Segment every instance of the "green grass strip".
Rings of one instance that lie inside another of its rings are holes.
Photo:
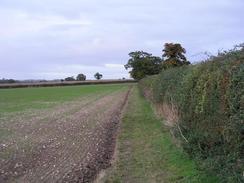
[[[66,86],[50,87],[28,88],[2,89],[0,91],[0,117],[2,113],[21,112],[30,109],[43,109],[55,106],[63,102],[75,100],[76,98],[83,97],[105,93],[108,93],[121,90],[122,89],[127,89],[129,84],[106,84],[102,85],[98,85]]]
[[[167,129],[164,128],[161,121],[156,117],[151,107],[150,103],[145,100],[139,93],[138,89],[134,88],[129,100],[128,105],[123,118],[122,121],[120,134],[118,139],[117,160],[105,178],[105,182],[129,182],[133,183],[154,182],[175,182],[198,183],[202,182],[204,183],[219,182],[215,177],[207,175],[196,169],[195,162],[191,160],[178,148],[174,145]]]

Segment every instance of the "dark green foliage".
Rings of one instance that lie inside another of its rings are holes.
[[[186,50],[180,45],[182,44],[176,43],[167,43],[163,46],[165,47],[163,50],[163,57],[167,57],[166,58],[163,62],[163,68],[167,69],[168,68],[181,66],[185,65],[189,65],[190,63],[186,58],[184,54],[186,53]]]
[[[222,53],[215,57],[212,57],[205,62],[199,64],[164,70],[160,75],[143,79],[140,83],[140,88],[145,89],[152,88],[153,100],[157,103],[172,103],[178,107],[180,120],[179,123],[183,134],[188,141],[188,143],[182,139],[182,145],[185,151],[191,156],[200,160],[200,166],[210,171],[214,172],[221,178],[222,182],[243,182],[244,162],[244,48]],[[180,139],[182,137],[178,135]]]
[[[129,53],[130,58],[131,57],[128,62],[125,66],[126,69],[132,68],[132,70],[130,72],[131,77],[135,79],[139,80],[143,78],[147,75],[151,75],[158,74],[162,69],[162,61],[160,57],[156,57],[151,54],[141,51],[135,51],[137,52],[133,52]]]
[[[72,75],[72,77],[68,77],[63,80],[67,81],[75,81],[75,79]]]
[[[104,76],[98,72],[94,74],[95,79],[99,80]]]
[[[0,84],[13,83],[17,82],[13,79],[8,79],[2,78],[4,79],[0,79]]]
[[[77,81],[85,81],[86,80],[86,76],[85,75],[81,73],[82,74],[78,74],[76,78]]]

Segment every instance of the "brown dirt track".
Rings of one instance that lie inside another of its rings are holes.
[[[119,91],[109,95],[101,96],[95,99],[91,97],[84,100],[68,103],[45,112],[38,114],[21,115],[13,119],[8,123],[2,123],[0,127],[15,131],[15,137],[2,140],[0,148],[1,155],[0,164],[0,182],[92,182],[96,177],[100,170],[108,167],[114,151],[117,130],[121,115],[122,110],[126,103],[130,91]]]

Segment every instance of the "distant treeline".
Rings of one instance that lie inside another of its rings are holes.
[[[86,79],[87,79],[85,74],[81,73],[76,76],[77,77],[71,76],[67,77],[63,79],[49,80],[20,80],[8,79],[2,78],[4,79],[0,79],[0,84],[4,84],[21,83],[33,83],[37,84],[38,83],[45,83],[43,82],[48,83],[46,82],[53,83],[57,83],[67,81],[67,82],[72,81],[86,81]],[[103,75],[101,73],[97,72],[94,74],[94,78],[97,80],[98,80],[102,79]],[[122,80],[127,80],[124,78],[122,78]]]
[[[171,68],[162,70],[160,74],[146,77],[139,82],[142,93],[149,98],[154,103],[159,114],[161,114],[166,121],[173,134],[179,141],[184,150],[192,157],[198,160],[200,167],[219,176],[222,182],[244,182],[244,178],[243,174],[244,170],[244,104],[244,48],[243,45],[232,50],[220,53],[199,64]]]
[[[84,85],[101,84],[116,84],[129,83],[133,83],[137,82],[136,80],[126,79],[122,79],[118,80],[97,80],[91,81],[93,80],[87,81],[66,81],[48,82],[37,82],[21,83],[23,82],[15,83],[8,83],[0,84],[0,89],[9,88],[16,88],[33,87],[47,87],[64,86],[80,85]]]
[[[65,81],[85,81],[86,79],[86,75],[82,73],[81,73],[77,75],[76,78],[74,76],[66,77],[66,78],[61,80],[62,82]],[[98,80],[102,79],[103,75],[98,72],[94,74],[94,78]]]
[[[13,79],[8,79],[2,78],[4,79],[0,79],[0,84],[12,83],[16,83],[17,81]]]

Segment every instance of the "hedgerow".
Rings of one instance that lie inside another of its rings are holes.
[[[178,113],[178,120],[173,127],[176,136],[181,142],[183,149],[192,157],[198,160],[199,166],[216,174],[225,182],[244,182],[244,162],[244,48],[237,50],[237,49],[222,53],[203,62],[198,64],[169,69],[162,71],[159,75],[147,77],[139,82],[139,86],[144,93],[148,93],[151,100],[156,104],[166,104],[176,106]]]

